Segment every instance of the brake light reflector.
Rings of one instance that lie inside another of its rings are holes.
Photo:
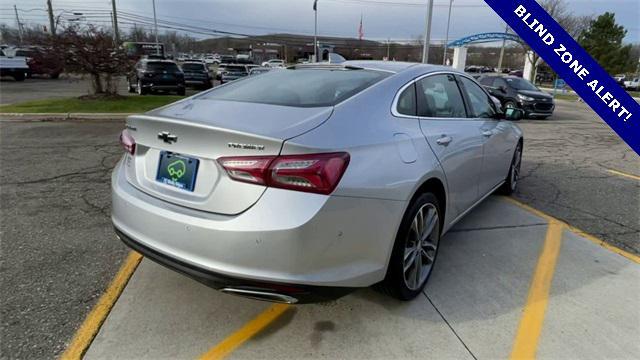
[[[125,151],[132,155],[134,155],[135,151],[135,148],[136,144],[134,139],[129,133],[126,129],[121,132],[119,139],[119,141],[121,145],[124,149]]]
[[[239,181],[279,188],[323,194],[330,194],[334,190],[345,171],[350,159],[349,154],[345,152],[331,153],[290,155],[267,157],[254,156],[240,157],[227,157],[219,158],[218,161],[232,179]]]

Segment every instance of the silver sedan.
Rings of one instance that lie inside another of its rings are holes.
[[[113,223],[118,235],[124,242],[147,257],[227,293],[271,301],[301,303],[337,298],[356,288],[375,285],[398,299],[410,300],[419,294],[432,273],[442,235],[483,199],[497,190],[510,195],[517,187],[523,144],[522,131],[509,120],[519,120],[523,112],[513,108],[502,114],[488,94],[473,78],[447,67],[397,62],[347,62],[336,65],[302,65],[235,81],[147,113],[129,117],[120,139],[125,153],[112,175]]]

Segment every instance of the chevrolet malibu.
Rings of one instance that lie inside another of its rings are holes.
[[[400,300],[410,300],[420,294],[434,268],[442,235],[480,202],[495,191],[512,194],[518,183],[523,143],[522,131],[510,121],[522,118],[522,110],[510,108],[503,114],[488,94],[473,78],[449,68],[398,62],[346,62],[341,64],[303,65],[238,80],[147,113],[129,117],[119,140],[126,152],[112,174],[112,220],[120,240],[148,258],[229,294],[285,303],[304,303],[337,298],[356,288],[374,285]]]

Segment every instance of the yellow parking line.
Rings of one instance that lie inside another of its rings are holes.
[[[620,176],[629,178],[640,181],[640,176],[638,176],[631,174],[626,173],[611,169],[607,169],[608,172]]]
[[[77,360],[81,359],[93,340],[120,295],[142,259],[142,255],[136,252],[131,251],[118,272],[104,293],[88,315],[74,336],[70,344],[60,358],[60,360]]]
[[[532,207],[510,197],[504,197],[504,199],[532,213],[549,221],[555,221],[564,225],[567,229],[576,234],[608,250],[624,257],[636,263],[640,264],[640,257],[617,247],[607,243],[603,240],[585,232],[584,231],[566,223]]]
[[[551,221],[548,226],[546,237],[531,283],[528,295],[512,350],[511,359],[535,359],[538,341],[541,332],[547,306],[549,293],[558,257],[560,250],[564,225],[556,221]]]
[[[284,304],[274,304],[255,318],[238,330],[229,336],[200,357],[201,360],[222,359],[228,355],[245,342],[254,336],[289,309],[292,306]]]

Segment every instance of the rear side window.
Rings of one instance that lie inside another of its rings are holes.
[[[467,116],[463,99],[453,74],[442,74],[425,77],[417,82],[418,110],[418,115],[424,117],[459,118],[466,118]]]
[[[412,116],[416,116],[417,112],[416,95],[415,87],[415,83],[407,87],[398,98],[397,107],[397,112],[400,114]]]
[[[495,78],[492,85],[493,85],[493,87],[499,88],[503,86],[506,87],[507,87],[507,84],[505,80],[501,78]]]
[[[491,100],[487,94],[483,91],[481,87],[471,80],[465,77],[460,77],[463,85],[465,89],[472,107],[472,117],[479,118],[491,118],[495,116],[496,112],[494,109],[493,104]]]
[[[483,85],[488,86],[492,86],[494,79],[491,77],[484,77],[479,80],[479,82]]]
[[[201,98],[208,99],[261,103],[277,105],[300,107],[319,107],[332,106],[358,93],[388,76],[389,73],[369,70],[317,69],[283,69],[281,70],[271,71],[256,77],[248,77],[217,88],[207,93],[203,94]]]

